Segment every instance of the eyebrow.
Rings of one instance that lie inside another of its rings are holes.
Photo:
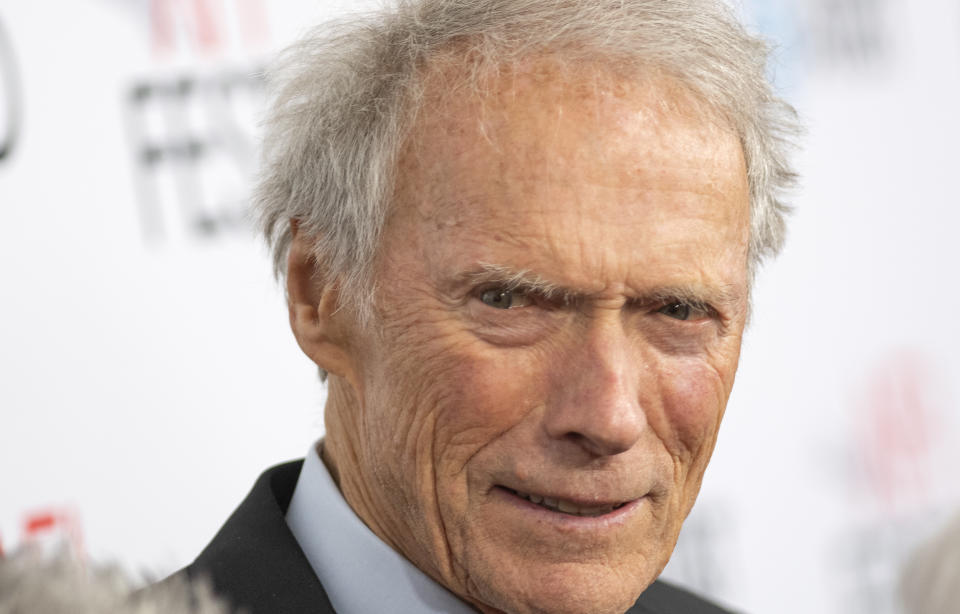
[[[549,300],[570,304],[585,301],[602,293],[602,288],[594,291],[580,288],[572,288],[550,280],[533,271],[488,263],[479,263],[476,268],[457,276],[457,285],[469,284],[473,285],[492,284],[501,285],[509,291],[521,290],[538,294]],[[681,283],[656,286],[635,292],[628,291],[628,298],[632,303],[649,304],[672,301],[684,302],[695,306],[706,307],[710,306],[723,307],[735,305],[742,301],[743,293],[731,284],[711,285],[696,283]]]

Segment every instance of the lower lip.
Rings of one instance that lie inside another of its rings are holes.
[[[526,514],[532,515],[535,520],[544,523],[550,523],[569,531],[593,531],[608,528],[612,529],[627,523],[631,517],[637,512],[647,497],[643,497],[628,502],[606,514],[595,516],[579,516],[551,510],[528,500],[501,486],[495,486],[491,491],[491,495],[519,509]]]

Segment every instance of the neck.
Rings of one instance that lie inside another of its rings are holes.
[[[341,378],[331,375],[328,381],[328,394],[325,409],[325,422],[326,432],[321,451],[321,458],[347,503],[361,521],[381,540],[443,586],[484,614],[503,614],[499,611],[480,604],[452,588],[442,577],[436,565],[424,565],[410,556],[391,535],[406,536],[411,532],[398,523],[399,514],[381,515],[380,510],[387,509],[382,493],[375,487],[378,483],[374,476],[362,470],[370,466],[370,462],[364,462],[364,452],[362,443],[355,434],[361,433],[360,424],[362,408],[349,384]]]
[[[361,408],[350,386],[339,377],[331,376],[328,381],[328,394],[325,409],[325,425],[326,433],[321,452],[321,458],[348,505],[372,532],[398,552],[402,552],[390,537],[384,523],[376,512],[375,495],[367,485],[374,483],[369,475],[364,475],[360,468],[367,466],[362,460],[363,450],[355,435],[360,432],[359,423]]]

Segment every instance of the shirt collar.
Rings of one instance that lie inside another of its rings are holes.
[[[415,612],[443,614],[475,614],[474,610],[416,567],[375,535],[353,511],[343,497],[318,453],[322,445],[320,440],[307,454],[286,515],[286,522],[324,588],[337,614],[367,614],[378,611]]]

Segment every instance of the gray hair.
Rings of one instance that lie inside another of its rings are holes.
[[[0,614],[167,614],[173,612],[187,614],[230,614],[231,610],[223,601],[215,597],[209,583],[185,580],[182,576],[175,576],[144,591],[136,592],[128,577],[118,568],[85,565],[66,555],[46,559],[38,553],[22,552],[7,559],[0,558]]]
[[[423,72],[441,57],[462,49],[463,79],[476,88],[483,67],[493,69],[540,54],[557,55],[565,61],[600,60],[618,72],[654,69],[670,75],[711,108],[739,135],[746,163],[751,202],[749,265],[751,276],[763,259],[778,253],[784,240],[787,206],[781,197],[796,179],[786,153],[799,129],[793,108],[774,95],[766,76],[767,44],[746,32],[722,0],[398,0],[389,8],[322,25],[285,51],[269,77],[273,101],[265,125],[262,172],[254,199],[261,226],[272,252],[276,274],[283,278],[292,237],[291,219],[312,241],[318,276],[337,281],[345,298],[366,317],[374,290],[372,270],[392,195],[397,158],[424,100]]]

